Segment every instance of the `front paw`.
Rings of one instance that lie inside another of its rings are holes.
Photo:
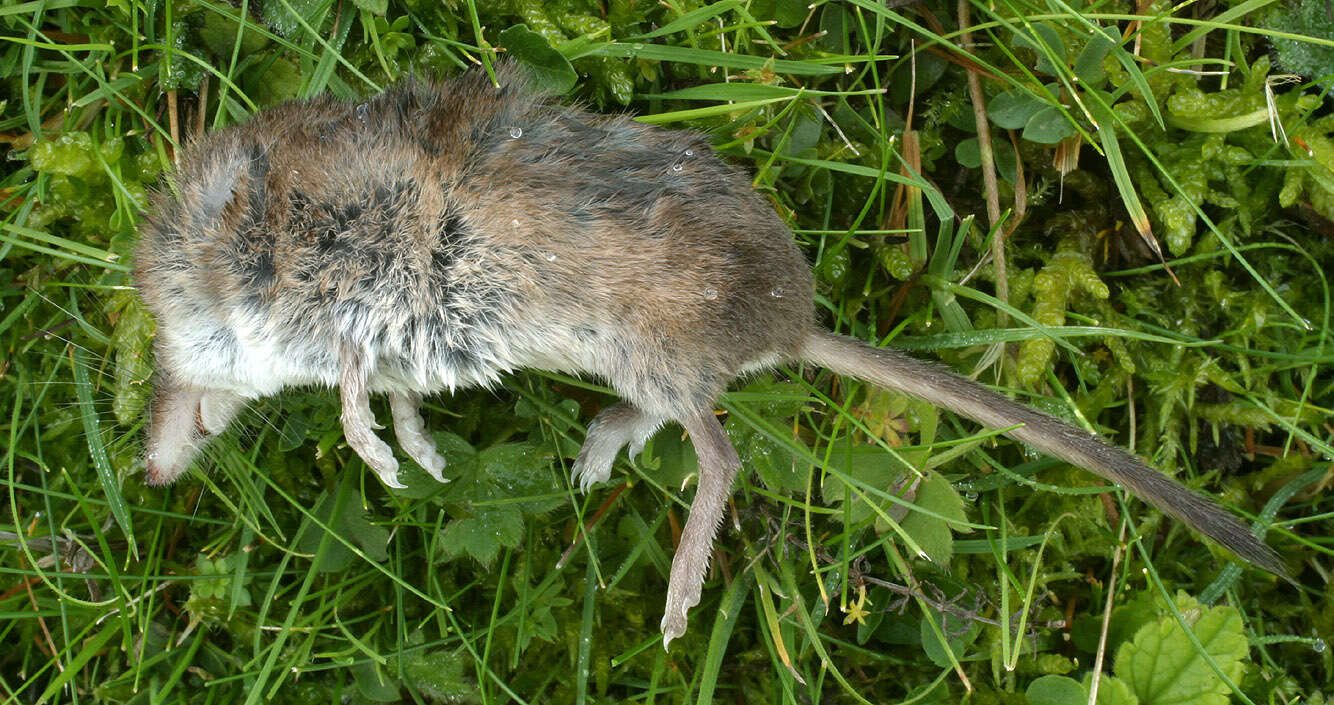
[[[614,456],[602,458],[589,457],[593,455],[582,451],[574,463],[571,470],[571,481],[573,485],[579,487],[580,491],[586,493],[596,484],[607,481],[610,477]]]
[[[377,439],[371,447],[357,450],[363,459],[386,486],[395,489],[404,489],[408,486],[404,484],[398,479],[398,461],[394,458],[390,447]]]

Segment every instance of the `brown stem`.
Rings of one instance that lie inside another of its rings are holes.
[[[179,133],[179,120],[177,96],[177,89],[170,89],[167,94],[169,122],[169,128],[172,141],[172,151],[174,163],[179,166],[179,152],[178,148],[180,144]]]
[[[992,242],[992,255],[997,299],[1008,304],[1008,281],[1004,249],[1005,233],[996,229],[1001,217],[993,149],[986,111],[986,104],[978,72],[969,67],[967,71],[967,80],[977,129],[985,198],[990,228],[996,230]],[[969,0],[958,0],[958,17],[961,34],[961,47],[969,50],[972,46],[972,36],[970,31]],[[1008,318],[1004,311],[998,311],[997,326],[1002,327],[1006,325]]]

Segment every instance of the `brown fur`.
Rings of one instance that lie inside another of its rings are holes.
[[[1268,569],[1282,570],[1274,554],[1226,512],[1109,445],[936,367],[822,332],[815,323],[810,269],[787,229],[741,171],[716,158],[702,136],[566,107],[529,88],[514,68],[502,67],[498,89],[476,70],[441,84],[406,83],[361,104],[320,98],[281,105],[237,126],[205,136],[184,151],[174,191],[161,194],[137,251],[136,282],[158,321],[158,389],[146,455],[149,482],[166,484],[187,469],[198,446],[225,427],[243,403],[296,383],[340,386],[346,441],[389,486],[398,486],[393,450],[376,435],[369,395],[387,392],[400,446],[439,480],[443,464],[416,410],[420,395],[491,382],[512,368],[533,367],[593,375],[607,380],[625,400],[595,418],[572,472],[582,488],[607,479],[614,457],[627,443],[634,452],[664,422],[680,422],[691,435],[700,459],[700,485],[670,574],[663,643],[685,631],[687,609],[697,602],[714,538],[739,460],[712,413],[717,396],[739,374],[802,358],[925,399],[994,426],[1028,425],[1010,434],[1110,478]]]

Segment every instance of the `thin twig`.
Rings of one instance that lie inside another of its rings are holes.
[[[987,208],[989,226],[994,232],[991,249],[997,298],[1003,303],[1008,303],[1008,280],[1004,247],[1006,232],[998,229],[1001,218],[995,163],[987,115],[985,98],[977,72],[969,67],[967,71],[967,79],[977,130],[985,199]],[[968,49],[972,47],[969,13],[969,0],[958,0],[958,18],[961,35],[961,48]],[[1006,327],[1009,318],[1004,310],[997,310],[997,327]]]
[[[1120,525],[1120,533],[1114,554],[1110,577],[1108,581],[1107,594],[1090,686],[1088,703],[1092,705],[1097,702],[1097,697],[1103,670],[1113,602],[1115,594],[1116,578],[1125,545],[1126,522],[1122,521]]]
[[[180,143],[179,134],[179,121],[177,93],[177,89],[170,89],[167,94],[167,99],[169,122],[169,128],[173,147],[172,152],[174,165],[179,166],[179,148]]]
[[[206,130],[206,114],[208,99],[208,91],[209,83],[208,76],[206,73],[202,79],[201,84],[198,90],[198,97],[196,115],[195,137],[198,138],[202,137]]]

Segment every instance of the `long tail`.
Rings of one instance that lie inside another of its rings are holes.
[[[1080,466],[1122,486],[1159,509],[1214,540],[1246,560],[1279,576],[1287,575],[1278,554],[1217,503],[1189,489],[1147,465],[1132,454],[1053,417],[1018,404],[973,381],[893,349],[876,348],[856,340],[818,331],[806,337],[801,357],[836,373],[850,376],[884,388],[912,396],[963,415],[995,429],[1024,424],[1006,434],[1058,458]]]

